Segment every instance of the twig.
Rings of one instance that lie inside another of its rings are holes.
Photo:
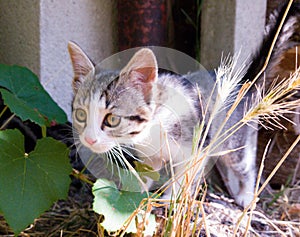
[[[8,106],[5,106],[1,112],[0,115],[0,119],[2,116],[8,108]]]
[[[271,140],[269,140],[265,148],[262,159],[258,173],[255,187],[254,196],[253,200],[250,205],[250,210],[249,217],[247,223],[247,224],[244,235],[246,237],[248,231],[250,226],[251,226],[251,222],[254,210],[256,205],[255,204],[257,200],[258,196],[258,190],[260,182],[262,175],[262,173],[264,169],[264,161],[265,161],[268,149],[271,142]]]
[[[15,114],[12,114],[3,124],[0,128],[0,130],[3,130],[8,124],[15,116]]]
[[[273,177],[277,171],[281,166],[285,160],[286,160],[288,156],[292,151],[298,143],[300,140],[300,135],[298,135],[298,136],[293,143],[289,148],[288,150],[277,164],[270,174],[269,175],[258,191],[258,195],[262,192],[267,185]]]

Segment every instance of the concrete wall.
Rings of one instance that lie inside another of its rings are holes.
[[[79,44],[95,63],[99,62],[116,51],[117,32],[116,27],[116,0],[110,1],[104,0],[18,0],[0,0],[0,62],[8,64],[17,64],[29,67],[32,70],[40,77],[41,82],[58,104],[66,111],[70,119],[72,95],[71,84],[73,74],[67,50],[67,43],[71,40]]]
[[[219,65],[222,54],[227,55],[230,53],[241,51],[240,60],[243,60],[251,55],[255,50],[262,39],[265,23],[266,6],[267,0],[207,0],[203,2],[202,10],[201,35],[201,64],[206,68],[210,70],[215,68]]]
[[[116,51],[117,34],[116,17],[116,0],[0,0],[0,63],[24,65],[28,67],[38,75],[42,83],[57,102],[67,113],[70,119],[72,94],[71,86],[72,70],[67,50],[67,42],[71,40],[77,42],[87,53],[95,63],[99,62]],[[202,10],[201,55],[201,62],[208,70],[218,66],[222,53],[234,52],[242,49],[242,57],[248,56],[256,47],[262,36],[265,20],[266,0],[204,0]]]
[[[16,64],[28,67],[38,75],[40,71],[40,55],[39,48],[40,43],[39,24],[40,15],[39,6],[39,0],[0,0],[0,63],[11,64]]]
[[[54,98],[59,98],[58,102],[63,99],[62,107],[70,114],[71,110],[71,102],[72,98],[71,87],[71,82],[73,74],[67,50],[67,42],[71,40],[80,45],[93,61],[94,63],[98,63],[116,51],[116,10],[116,2],[104,0],[56,0],[52,1],[46,0],[40,0],[40,15],[41,13],[40,26],[41,48],[40,50],[42,57],[40,64],[41,69],[40,74],[42,83]]]

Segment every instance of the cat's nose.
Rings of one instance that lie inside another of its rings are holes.
[[[84,138],[86,142],[90,145],[92,145],[96,143],[97,142],[96,138],[95,140],[89,137],[86,137]]]

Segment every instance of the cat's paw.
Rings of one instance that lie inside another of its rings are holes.
[[[241,192],[235,196],[235,201],[236,203],[244,208],[245,208],[253,201],[254,195],[252,192]]]

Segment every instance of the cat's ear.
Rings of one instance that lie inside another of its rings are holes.
[[[81,84],[84,79],[90,72],[95,70],[94,65],[88,57],[78,45],[72,42],[68,42],[68,49],[70,56],[73,68],[74,74],[73,82],[72,84],[74,92],[77,92]]]
[[[151,50],[147,48],[143,48],[136,53],[134,55],[126,66],[122,70],[120,74],[127,74],[132,82],[141,83],[151,83],[156,81],[158,76],[158,68],[156,58],[154,54]]]

